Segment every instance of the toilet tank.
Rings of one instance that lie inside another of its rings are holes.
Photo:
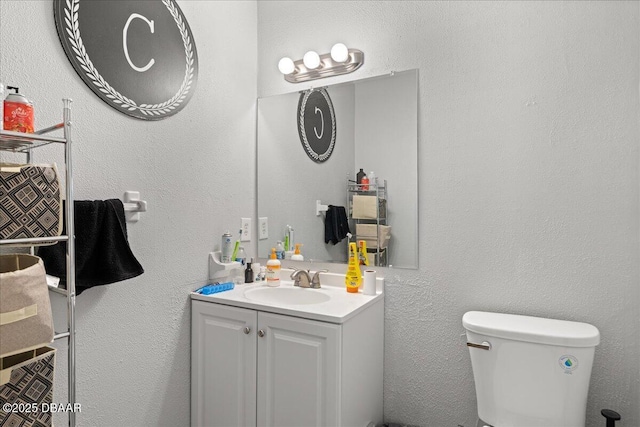
[[[478,415],[481,421],[496,427],[510,426],[545,427],[555,426],[570,427],[584,427],[587,397],[595,348],[599,343],[600,337],[598,329],[591,324],[518,315],[472,311],[464,314],[463,319],[473,371],[478,407]]]

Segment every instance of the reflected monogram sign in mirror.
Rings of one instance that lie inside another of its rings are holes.
[[[307,155],[315,162],[324,162],[330,157],[333,151],[336,139],[336,120],[333,105],[330,97],[326,89],[323,88],[319,89],[310,89],[301,93],[298,108],[298,130],[301,142]]]
[[[257,196],[257,215],[268,219],[269,238],[258,241],[258,257],[265,258],[278,241],[284,241],[288,230],[294,230],[292,243],[300,243],[305,261],[346,263],[348,259],[348,242],[365,238],[368,250],[377,247],[386,258],[381,265],[403,268],[418,268],[418,229],[417,100],[417,69],[324,87],[329,101],[335,117],[332,121],[336,124],[335,139],[330,157],[321,162],[310,162],[308,152],[300,149],[299,113],[303,98],[296,92],[258,99]],[[319,212],[318,206],[345,208],[351,234],[334,244],[334,239],[327,240],[326,225],[327,212]],[[304,124],[307,137],[326,136],[328,129],[328,113],[318,104],[303,114],[314,119]],[[367,187],[355,187],[356,173],[361,169],[373,179]],[[315,153],[325,152],[329,145],[326,141]],[[377,225],[384,227],[375,236]],[[313,93],[320,95],[322,91],[316,89]]]
[[[158,120],[175,114],[185,107],[194,92],[197,78],[198,62],[195,42],[187,21],[175,0],[146,1],[54,0],[54,17],[58,34],[64,50],[74,69],[91,90],[110,106],[127,115],[146,120]]]

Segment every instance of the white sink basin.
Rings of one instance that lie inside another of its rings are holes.
[[[192,299],[218,303],[243,308],[333,323],[342,324],[369,305],[374,304],[383,299],[384,279],[378,278],[378,293],[373,296],[365,295],[361,293],[347,293],[345,287],[345,275],[337,273],[321,273],[321,289],[295,287],[293,280],[281,279],[279,287],[268,287],[265,282],[238,284],[233,289],[208,295],[191,294]],[[288,277],[294,271],[290,269],[283,269],[281,277]]]
[[[329,301],[331,296],[316,289],[293,287],[279,287],[269,288],[261,287],[246,290],[244,293],[245,298],[257,302],[269,304],[283,304],[302,305],[317,304]]]

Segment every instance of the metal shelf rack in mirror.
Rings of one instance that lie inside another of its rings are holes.
[[[389,254],[388,240],[389,240],[387,213],[387,180],[380,180],[376,177],[370,184],[358,184],[352,180],[347,179],[347,212],[349,223],[353,236],[349,241],[365,240],[367,244],[367,256],[373,256],[370,265],[380,266],[384,267],[388,266]],[[355,201],[354,197],[362,197]]]

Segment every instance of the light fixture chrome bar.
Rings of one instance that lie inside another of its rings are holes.
[[[344,62],[337,62],[332,59],[330,53],[320,55],[320,65],[314,69],[308,69],[304,64],[302,59],[298,60],[294,62],[295,69],[292,73],[284,75],[285,80],[292,83],[299,83],[316,79],[335,76],[350,73],[361,67],[364,62],[364,53],[357,49],[348,49],[348,59]]]

